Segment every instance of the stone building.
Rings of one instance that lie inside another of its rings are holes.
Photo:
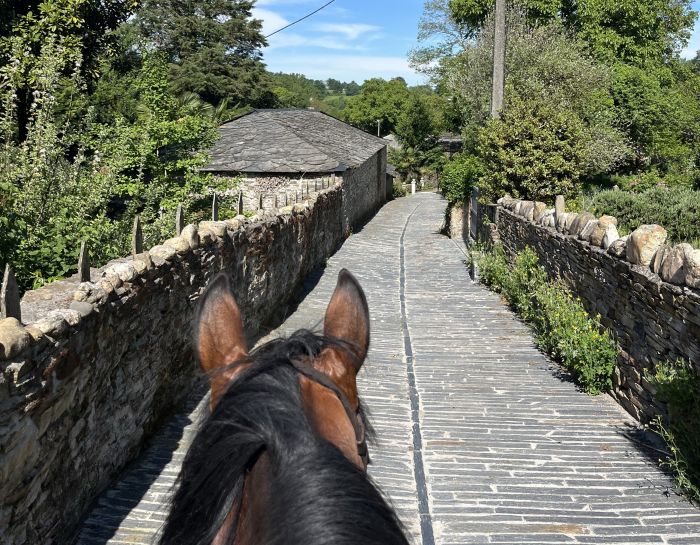
[[[297,109],[279,109],[275,110],[255,110],[220,126],[221,139],[213,146],[211,162],[203,170],[217,176],[231,178],[232,191],[242,191],[244,209],[251,210],[280,208],[308,198],[309,194],[340,183],[343,194],[343,226],[347,230],[380,207],[390,197],[392,188],[387,173],[387,149],[385,141],[318,111]]]

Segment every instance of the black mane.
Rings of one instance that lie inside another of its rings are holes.
[[[407,544],[398,519],[368,476],[345,457],[338,448],[318,435],[310,424],[303,410],[298,375],[289,362],[307,356],[316,357],[324,346],[337,342],[305,331],[299,331],[286,340],[275,340],[254,351],[246,361],[254,363],[234,381],[199,430],[184,460],[170,512],[160,539],[160,545],[210,545],[228,513],[239,504],[246,473],[264,451],[270,460],[270,497],[263,527],[265,536],[259,545],[308,545]]]

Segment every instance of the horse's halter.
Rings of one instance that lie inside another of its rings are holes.
[[[337,385],[325,374],[318,371],[310,365],[304,363],[298,360],[290,359],[289,362],[300,374],[331,391],[335,394],[343,406],[355,432],[356,444],[357,452],[365,467],[371,462],[367,445],[365,424],[360,410],[355,411],[351,405],[347,397]]]

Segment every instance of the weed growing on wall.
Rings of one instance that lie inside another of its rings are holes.
[[[667,404],[669,418],[665,421],[659,417],[655,420],[653,426],[666,442],[670,452],[669,458],[663,462],[674,474],[676,485],[687,497],[696,502],[700,501],[700,428],[700,378],[690,363],[681,360],[657,365],[654,373],[648,373],[647,378],[657,389],[657,397]]]
[[[617,346],[609,332],[602,328],[598,317],[591,319],[579,299],[573,297],[569,290],[559,281],[549,281],[533,249],[527,248],[517,255],[513,263],[509,263],[501,246],[497,245],[480,257],[478,263],[481,281],[495,291],[502,294],[517,313],[533,328],[539,347],[558,361],[574,375],[580,385],[586,392],[596,395],[610,389],[617,355]]]

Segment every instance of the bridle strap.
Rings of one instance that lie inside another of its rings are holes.
[[[364,428],[360,426],[357,415],[345,394],[341,390],[327,375],[317,370],[311,366],[300,361],[290,359],[289,362],[296,371],[307,378],[333,392],[337,397],[341,403],[353,427],[355,433],[357,452],[363,462],[368,463],[369,459],[366,441],[366,434]]]

